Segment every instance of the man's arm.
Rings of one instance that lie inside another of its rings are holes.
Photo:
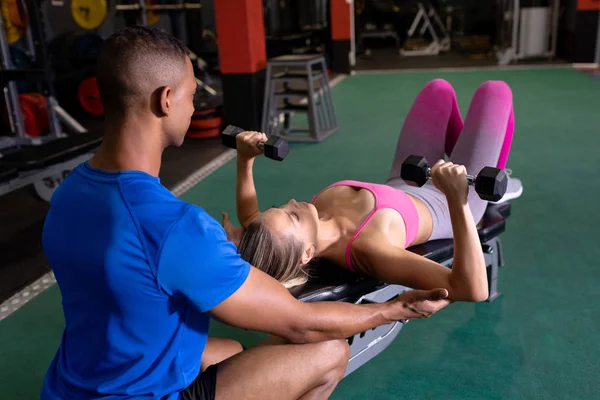
[[[209,311],[215,318],[227,324],[245,329],[260,331],[284,338],[293,343],[306,343],[345,338],[373,328],[400,320],[428,317],[449,304],[447,291],[443,289],[428,291],[411,291],[403,293],[394,300],[387,303],[358,305],[342,302],[327,302],[305,303],[298,301],[280,283],[253,266],[244,284],[234,293],[218,305]]]
[[[157,283],[167,295],[186,299],[192,303],[202,312],[209,312],[217,319],[233,326],[269,333],[296,343],[314,342],[332,339],[344,339],[352,335],[393,321],[426,317],[446,306],[448,292],[444,289],[438,289],[427,292],[413,290],[401,294],[393,301],[382,304],[357,305],[339,302],[303,303],[294,298],[283,285],[270,276],[250,265],[241,258],[232,242],[227,239],[223,228],[203,211],[191,205],[172,229],[162,245],[156,268]]]

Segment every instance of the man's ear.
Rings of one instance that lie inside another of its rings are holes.
[[[165,116],[168,115],[172,112],[173,106],[171,96],[172,98],[172,88],[169,86],[164,86],[158,89],[159,95],[159,113]]]

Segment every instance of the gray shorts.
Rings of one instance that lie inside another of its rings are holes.
[[[408,185],[400,178],[395,178],[388,181],[386,184],[400,190],[421,200],[427,207],[432,215],[433,225],[432,235],[428,240],[445,239],[453,238],[453,232],[449,209],[446,196],[434,186],[430,179],[425,185],[420,188]],[[486,207],[487,203],[478,196],[473,187],[470,187],[468,201],[476,223],[480,222]]]

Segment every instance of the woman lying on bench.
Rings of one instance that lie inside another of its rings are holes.
[[[306,282],[309,273],[310,261],[317,257],[326,259],[355,271],[370,275],[384,282],[403,285],[416,289],[447,288],[453,301],[482,301],[489,297],[485,262],[476,226],[482,217],[487,205],[467,183],[466,173],[476,175],[483,167],[490,166],[504,169],[512,140],[514,123],[511,91],[504,82],[490,80],[479,87],[472,100],[464,125],[457,104],[454,91],[448,82],[438,79],[427,84],[417,97],[403,125],[392,167],[386,185],[353,181],[337,182],[321,191],[308,204],[291,200],[285,205],[260,212],[252,175],[253,158],[260,153],[256,144],[267,139],[263,133],[243,132],[238,137],[237,215],[245,230],[238,246],[239,252],[244,259],[289,287]],[[421,188],[411,187],[400,178],[401,163],[411,154],[423,156],[430,161],[440,160],[432,167],[430,181]],[[407,250],[411,246],[441,238],[454,238],[454,261],[451,269]],[[511,186],[516,185],[520,191],[519,180],[510,178],[508,192],[515,191]],[[224,225],[230,234],[233,227],[225,214]],[[448,163],[443,161],[444,154],[450,154]]]

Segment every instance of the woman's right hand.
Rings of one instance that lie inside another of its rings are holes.
[[[236,137],[236,146],[237,152],[239,157],[246,159],[252,159],[257,156],[262,154],[264,152],[256,145],[260,142],[266,142],[267,138],[265,134],[260,132],[250,131],[245,131],[240,133]]]
[[[461,205],[466,205],[468,201],[468,194],[469,188],[467,178],[467,172],[465,166],[455,164],[451,162],[447,162],[443,160],[439,160],[431,169],[431,178],[434,186],[444,194],[449,202],[456,202]]]

